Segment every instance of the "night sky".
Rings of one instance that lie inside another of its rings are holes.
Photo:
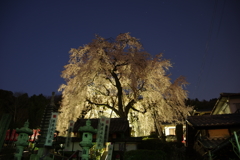
[[[1,0],[0,7],[0,89],[16,92],[23,92],[31,95],[36,94],[51,95],[52,90],[57,92],[58,88],[64,81],[60,76],[63,66],[67,64],[69,59],[69,53],[70,48],[77,48],[92,41],[96,34],[106,38],[112,37],[114,38],[120,33],[130,32],[133,37],[139,38],[145,50],[154,55],[163,51],[165,59],[170,59],[174,66],[169,71],[173,80],[182,75],[186,77],[189,84],[186,89],[189,91],[189,98],[197,98],[201,100],[205,99],[218,98],[220,93],[225,92],[240,93],[240,0],[171,0],[166,1],[162,0],[75,0],[69,1],[65,0],[47,1],[43,0],[39,1],[31,0]]]

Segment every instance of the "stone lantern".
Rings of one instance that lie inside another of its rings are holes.
[[[97,129],[94,129],[91,125],[91,121],[88,119],[86,122],[86,126],[80,127],[78,131],[81,133],[82,133],[82,141],[79,143],[83,150],[82,151],[82,160],[88,160],[89,158],[89,149],[93,146],[92,139],[92,134],[97,133]]]
[[[32,135],[33,133],[33,131],[32,130],[27,127],[29,127],[29,123],[28,120],[27,120],[24,125],[25,126],[19,129],[19,128],[16,129],[16,133],[20,134],[18,136],[18,138],[16,142],[15,141],[16,147],[16,153],[14,154],[15,160],[21,160],[22,155],[24,147],[28,146],[28,143],[29,135]]]

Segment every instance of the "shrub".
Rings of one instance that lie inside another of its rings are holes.
[[[138,149],[149,150],[160,150],[168,154],[169,152],[171,155],[172,150],[173,152],[173,148],[172,144],[165,142],[160,141],[162,140],[156,139],[147,139],[149,140],[144,140],[138,145]]]
[[[139,159],[143,160],[141,158],[147,156],[149,158],[145,158],[149,160],[154,160],[154,158],[161,160],[161,159],[174,160],[182,160],[186,158],[185,155],[185,148],[182,144],[181,147],[178,142],[162,142],[161,140],[157,139],[146,139],[148,140],[144,140],[138,145],[138,149],[141,150],[137,152],[138,151],[133,152],[133,150],[130,157],[129,155],[128,158],[131,158],[140,157],[136,155],[132,155],[135,152],[138,154],[143,156]],[[127,152],[124,154],[128,155],[131,154]],[[151,152],[151,153],[147,153],[147,152]],[[141,155],[143,154],[146,154],[146,155]],[[133,159],[128,159],[131,160]],[[147,154],[149,154],[148,156]],[[160,155],[160,159],[159,157]],[[142,152],[144,153],[141,153]],[[150,156],[152,157],[149,157]]]
[[[124,156],[124,160],[165,160],[167,159],[166,154],[166,153],[160,150],[133,150],[131,151],[125,152]]]

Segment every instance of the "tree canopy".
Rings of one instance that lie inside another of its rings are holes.
[[[42,94],[36,95],[32,95],[30,98],[27,93],[18,92],[14,92],[14,93],[10,91],[0,89],[0,120],[4,113],[9,113],[12,117],[9,128],[12,129],[19,128],[23,127],[24,124],[28,119],[30,123],[29,127],[33,129],[40,127],[40,124],[43,114],[45,108],[50,102],[51,97],[49,96],[43,96]],[[55,103],[58,109],[60,107],[61,95],[57,95],[56,97],[55,95]]]
[[[106,113],[107,108],[114,113],[110,115],[128,119],[133,122],[132,117],[137,117],[148,118],[147,122],[155,117],[156,122],[176,120],[187,115],[188,109],[185,105],[184,101],[187,97],[187,91],[183,88],[187,83],[184,77],[180,77],[172,83],[170,77],[167,72],[172,65],[169,60],[163,59],[162,53],[153,56],[144,50],[139,40],[133,37],[128,33],[118,34],[117,39],[106,39],[97,35],[95,39],[89,44],[76,48],[71,49],[69,63],[65,66],[61,76],[65,79],[66,83],[59,88],[62,92],[63,97],[61,107],[60,121],[58,124],[58,130],[62,131],[66,129],[68,120],[84,117],[87,112],[91,116],[99,116],[101,110]],[[145,114],[144,117],[139,115]]]

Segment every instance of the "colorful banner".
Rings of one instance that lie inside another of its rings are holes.
[[[54,135],[56,127],[57,120],[58,114],[58,112],[52,112],[52,115],[50,120],[49,125],[48,131],[45,143],[44,145],[47,146],[52,146],[53,138],[54,140]]]
[[[33,129],[33,133],[30,137],[29,135],[29,141],[32,142],[34,141],[37,130]]]
[[[7,130],[5,138],[5,141],[17,141],[18,135],[20,134],[16,133],[16,131],[14,128],[11,133],[10,130],[11,129]],[[29,136],[29,141],[33,142],[34,141],[37,139],[38,139],[38,135],[41,135],[39,133],[40,129],[33,129],[33,134]]]
[[[16,133],[15,134],[13,141],[17,141],[19,135],[20,134]]]
[[[10,129],[8,129],[6,133],[5,140],[6,141],[8,141],[10,138]]]
[[[11,133],[11,137],[10,135],[9,141],[13,141],[13,140],[15,136],[16,130],[14,128]]]
[[[33,133],[30,137],[29,135],[29,141],[32,142],[33,142],[38,139],[38,135],[41,135],[39,133],[40,129],[33,129]]]

